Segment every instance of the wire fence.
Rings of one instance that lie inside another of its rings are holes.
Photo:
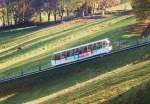
[[[79,62],[88,60],[88,58],[84,60],[81,60],[71,63],[55,67],[52,67],[51,64],[48,64],[43,66],[39,65],[33,69],[28,68],[30,69],[27,71],[23,70],[23,69],[18,72],[13,74],[12,72],[11,75],[1,76],[0,79],[0,84],[7,81],[14,80],[18,78],[19,78],[31,75],[32,74],[34,74],[42,72],[49,70],[55,69],[61,67],[71,64]],[[146,36],[148,37],[144,37],[133,40],[135,41],[124,40],[114,43],[113,44],[113,50],[109,53],[108,54],[108,55],[111,54],[119,52],[123,50],[125,51],[126,50],[133,49],[131,48],[136,48],[147,45],[149,46],[150,44],[150,36]],[[91,59],[99,57],[100,55],[98,56],[93,56]],[[106,53],[105,55],[107,55]]]

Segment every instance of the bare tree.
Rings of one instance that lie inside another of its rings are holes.
[[[99,8],[102,12],[102,16],[106,15],[105,14],[106,8],[109,7],[110,7],[116,4],[120,3],[120,0],[99,0]]]

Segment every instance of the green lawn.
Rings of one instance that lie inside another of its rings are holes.
[[[55,72],[52,70],[42,75],[18,81],[8,83],[0,86],[0,104],[149,104],[150,100],[149,88],[150,82],[150,49],[149,45],[138,49],[130,50],[124,52],[118,53],[104,57],[95,59],[77,64],[70,65],[63,68],[58,69],[59,71]],[[110,38],[113,44],[121,40],[133,41],[139,37],[135,37],[131,32],[128,32],[129,26],[135,24],[137,19],[132,15],[124,15],[122,16],[110,16],[106,18],[96,19],[80,19],[68,22],[58,25],[44,28],[40,27],[32,27],[16,29],[0,32],[0,77],[16,75],[21,72],[22,69],[25,72],[29,72],[33,71],[38,70],[38,66],[42,66],[42,68],[51,67],[50,59],[53,52],[62,50],[71,47],[90,42],[105,38]],[[17,51],[18,46],[23,50]],[[110,10],[114,10],[114,8],[110,8]],[[119,5],[117,9],[120,9]],[[128,3],[125,5],[129,5]]]
[[[22,88],[15,89],[12,93],[6,90],[2,90],[0,95],[1,97],[0,104],[23,104],[21,103],[30,104],[121,104],[136,104],[141,104],[142,102],[146,102],[143,104],[149,104],[149,94],[147,89],[150,81],[150,46],[132,50],[125,52],[119,53],[109,56],[78,64],[79,65],[74,65],[63,68],[58,72],[51,75],[45,75],[47,78],[42,78],[39,80],[35,78],[33,82],[33,80],[23,81],[24,84],[18,85]],[[129,99],[128,95],[133,98],[135,99]],[[145,94],[140,96],[138,93]],[[138,98],[133,96],[139,96]]]
[[[94,41],[105,38],[110,38],[112,42],[115,42],[121,39],[122,40],[129,40],[131,41],[135,39],[131,33],[127,32],[127,30],[128,26],[133,24],[136,23],[135,17],[132,15],[127,15],[123,16],[111,16],[106,18],[93,20],[85,20],[81,19],[74,21],[69,22],[59,25],[51,27],[43,28],[43,29],[33,27],[29,28],[0,32],[0,41],[1,39],[0,46],[0,76],[6,76],[19,74],[21,69],[25,72],[27,72],[37,70],[37,67],[40,65],[44,67],[48,67],[51,66],[50,62],[50,58],[53,52],[58,51],[64,49],[93,41]],[[22,51],[17,51],[17,47],[22,47]]]

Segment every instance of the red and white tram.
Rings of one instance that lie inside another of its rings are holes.
[[[54,53],[54,54],[51,60],[52,66],[55,66],[71,62],[83,59],[89,57],[90,57],[101,54],[107,53],[111,51],[112,50],[112,46],[110,40],[108,39],[105,39],[97,41],[82,45],[68,49],[58,52]]]

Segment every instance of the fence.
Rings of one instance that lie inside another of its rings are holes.
[[[119,52],[125,51],[131,49],[133,49],[148,45],[149,47],[150,43],[150,36],[146,36],[148,37],[144,37],[142,38],[136,39],[133,41],[128,41],[126,40],[125,42],[125,40],[114,43],[113,44],[113,48],[112,52],[106,54],[100,55],[95,56],[81,60],[75,62],[69,63],[54,67],[50,67],[50,65],[40,66],[36,66],[38,67],[33,70],[29,69],[31,70],[28,70],[28,72],[26,72],[23,70],[22,70],[16,74],[17,73],[13,74],[13,72],[11,75],[7,76],[0,77],[0,84],[6,82],[20,78],[21,78],[31,75],[39,73],[50,70],[58,69],[58,68],[66,66],[72,64],[78,63],[84,61],[85,61],[99,57],[100,57],[112,54]]]

